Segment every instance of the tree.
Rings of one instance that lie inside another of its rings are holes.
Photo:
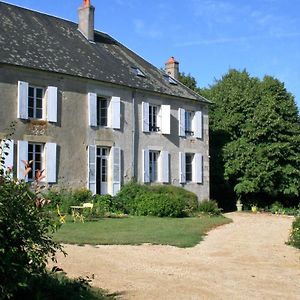
[[[180,72],[179,75],[179,81],[192,90],[196,92],[199,92],[199,88],[197,86],[197,82],[195,78],[189,74],[186,75],[184,72]]]

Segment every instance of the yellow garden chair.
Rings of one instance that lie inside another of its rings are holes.
[[[60,210],[58,203],[57,206],[57,215],[58,213],[60,223],[64,224],[65,223],[67,222],[65,220],[66,214],[61,213]]]

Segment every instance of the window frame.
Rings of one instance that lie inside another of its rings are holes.
[[[194,123],[195,112],[193,111],[185,110],[185,133],[186,137],[193,137],[195,133],[194,130],[193,121]]]
[[[187,183],[189,182],[193,182],[194,170],[194,153],[185,153],[185,179]]]
[[[161,130],[161,129],[158,125],[159,116],[160,112],[160,106],[158,105],[153,104],[149,103],[149,132],[160,132]],[[155,110],[155,115],[154,113]]]
[[[108,127],[109,109],[110,100],[107,97],[97,96],[96,109],[97,107],[97,126],[102,127]],[[106,115],[104,116],[101,115],[101,111],[106,109]],[[106,108],[101,106],[101,103],[105,101],[106,103]],[[102,123],[103,120],[106,120],[105,124]]]
[[[28,142],[28,161],[29,163],[32,159],[33,160],[32,164],[30,166],[31,170],[28,174],[28,181],[31,182],[35,180],[36,171],[39,170],[41,171],[45,169],[45,157],[44,153],[45,149],[45,144],[42,143]],[[40,146],[41,148],[40,152],[38,152],[36,150],[36,146]],[[37,153],[40,155],[40,159],[38,161],[36,158]],[[31,152],[30,149],[31,145],[33,148],[33,150]],[[37,164],[38,162],[40,165],[40,167],[38,169]],[[32,157],[30,157],[31,155],[32,152]]]
[[[153,150],[149,150],[149,182],[151,183],[158,182],[159,178],[158,179],[159,161],[160,151]]]
[[[28,119],[39,120],[43,120],[45,115],[45,88],[41,87],[42,86],[28,85],[28,97],[27,102],[28,108],[27,106],[28,115]],[[42,107],[40,108],[37,107],[37,91],[38,89],[42,91],[42,95],[41,98],[39,98],[41,101]],[[41,109],[41,117],[37,117],[37,109]],[[30,89],[33,89],[33,96],[30,96]],[[32,99],[33,103],[33,106],[30,105],[30,98],[34,98]],[[30,114],[30,109],[32,109],[32,117]]]

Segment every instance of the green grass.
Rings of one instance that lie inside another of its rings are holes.
[[[91,222],[79,223],[67,222],[54,234],[54,239],[59,242],[73,244],[112,245],[116,244],[121,245],[138,245],[144,243],[170,245],[180,247],[193,247],[201,241],[206,232],[215,227],[221,225],[231,222],[230,219],[220,216],[215,217],[203,216],[198,218],[169,218],[147,217],[133,217],[117,219],[106,218]]]

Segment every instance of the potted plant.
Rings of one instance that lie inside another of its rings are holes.
[[[253,213],[257,213],[257,204],[256,203],[252,203],[251,206],[251,210]]]
[[[240,197],[239,197],[236,203],[237,211],[240,212],[242,211],[242,207],[243,205],[241,201]]]

